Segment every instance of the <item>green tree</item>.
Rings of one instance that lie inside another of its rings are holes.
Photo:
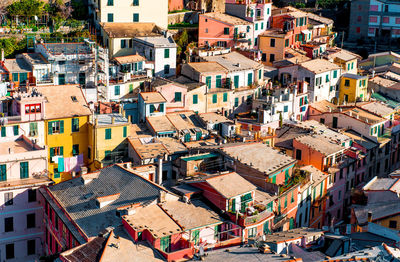
[[[44,11],[44,2],[43,2],[39,0],[21,0],[14,2],[8,6],[7,10],[9,15],[14,17],[19,16],[25,17],[26,21],[29,22],[29,19],[33,17],[34,16],[38,16],[38,17],[42,15]]]

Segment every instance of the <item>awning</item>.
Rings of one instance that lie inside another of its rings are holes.
[[[311,31],[306,29],[301,31],[304,35],[307,35],[311,33]]]

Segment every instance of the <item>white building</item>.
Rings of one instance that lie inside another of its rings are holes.
[[[37,261],[43,253],[45,240],[43,218],[43,208],[39,201],[36,190],[41,186],[50,184],[51,180],[47,176],[46,172],[47,168],[47,149],[32,143],[29,139],[22,135],[18,139],[6,142],[6,141],[0,143],[0,204],[1,208],[0,217],[0,261]]]
[[[298,64],[300,65],[293,65],[288,67],[284,67],[279,69],[279,74],[281,81],[285,84],[289,83],[293,81],[304,81],[310,84],[308,89],[310,103],[319,101],[324,100],[332,101],[336,96],[336,92],[340,77],[342,73],[341,67],[335,64],[324,59],[314,59]]]
[[[138,53],[145,57],[149,61],[154,62],[154,75],[160,77],[167,77],[172,76],[176,74],[176,60],[177,46],[172,37],[166,31],[163,36],[151,36],[135,37],[133,40],[133,50]]]
[[[120,23],[143,22],[152,22],[163,28],[167,28],[168,22],[168,1],[164,0],[122,0],[118,1],[110,0],[106,0],[102,1],[98,0],[88,0],[89,14],[98,26],[101,23],[108,22],[110,23],[115,22]]]
[[[96,53],[95,43],[88,40],[84,42],[78,43],[38,43],[35,47],[35,52],[39,53],[50,63],[51,67],[50,77],[51,77],[56,85],[73,84],[79,84],[89,86],[95,86],[96,67],[95,63]]]

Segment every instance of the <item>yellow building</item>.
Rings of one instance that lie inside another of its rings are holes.
[[[347,73],[356,74],[358,73],[358,59],[362,59],[361,58],[360,56],[349,51],[337,48],[332,48],[326,51],[330,53],[328,57],[333,60],[333,62],[341,67],[342,67],[343,71]]]
[[[127,161],[126,157],[128,156],[127,142],[126,138],[129,136],[130,128],[130,121],[122,115],[113,113],[115,114],[104,114],[94,115],[89,124],[89,150],[90,155],[88,155],[89,161],[89,166],[91,170],[95,170],[111,164],[123,161]]]
[[[46,98],[44,128],[45,126],[45,143],[49,149],[48,155],[49,157],[49,172],[52,180],[58,183],[72,178],[73,173],[79,173],[81,165],[87,166],[88,136],[88,123],[91,112],[84,97],[81,89],[76,85],[60,85],[58,86],[45,86],[37,87],[38,91]]]
[[[347,73],[342,75],[341,77],[339,89],[339,104],[349,103],[353,103],[357,101],[366,101],[369,99],[368,88],[368,76],[363,76],[352,74]]]

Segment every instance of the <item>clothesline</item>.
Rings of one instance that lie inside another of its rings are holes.
[[[80,154],[80,155],[69,157],[64,158],[63,156],[54,156],[52,160],[56,163],[58,164],[58,172],[69,172],[73,171],[78,172],[80,171],[82,166],[83,166],[83,154]]]

